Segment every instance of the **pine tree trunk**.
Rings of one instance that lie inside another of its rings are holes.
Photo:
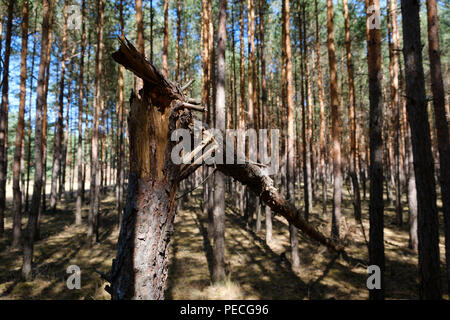
[[[124,172],[123,168],[124,164],[124,128],[123,124],[124,120],[124,74],[124,68],[121,64],[119,67],[118,82],[119,88],[118,111],[118,144],[119,142],[118,152],[116,182],[116,193],[118,216],[118,225],[121,225],[123,209],[123,193],[124,189],[123,185],[124,179]],[[119,8],[120,12],[119,20],[121,32],[121,38],[123,42],[125,39],[124,31],[123,8],[123,1],[121,0]]]
[[[215,175],[213,218],[214,227],[213,262],[213,271],[212,278],[215,283],[224,281],[226,276],[225,273],[225,187],[226,181],[223,172],[216,172]],[[225,66],[226,64],[225,56],[227,39],[226,20],[226,0],[220,0],[219,11],[219,16],[217,56],[217,72],[215,120],[216,125],[216,129],[225,131],[226,86],[225,82],[226,76]]]
[[[286,94],[285,101],[288,114],[287,117],[287,168],[286,172],[287,186],[287,196],[288,200],[294,203],[295,195],[294,182],[295,184],[295,175],[294,171],[295,161],[295,151],[294,116],[294,89],[292,67],[292,56],[290,38],[290,15],[289,0],[283,0],[282,5],[282,15],[283,19],[282,23],[283,37],[284,38],[283,43],[282,54],[284,57],[286,65],[286,73],[285,80]],[[290,232],[291,254],[291,264],[293,269],[299,268],[300,264],[297,229],[292,224],[289,227]]]
[[[82,147],[83,143],[83,128],[84,84],[84,59],[86,47],[86,28],[85,24],[86,16],[86,0],[83,0],[81,9],[82,17],[81,44],[81,50],[79,76],[79,86],[78,115],[78,132],[77,155],[77,195],[76,200],[75,225],[81,225],[82,221],[81,211],[82,205],[82,197],[83,175],[83,163],[82,159],[83,155],[83,151]]]
[[[320,166],[319,164],[320,177],[322,184],[322,215],[325,215],[327,211],[326,209],[327,197],[327,179],[326,175],[325,152],[325,131],[326,127],[324,99],[324,94],[320,51],[320,43],[319,24],[318,11],[317,0],[315,0],[315,43],[317,74],[318,96],[319,103],[320,121],[319,141],[320,147]]]
[[[350,123],[349,127],[350,133],[350,149],[349,174],[352,182],[353,190],[354,216],[357,221],[361,221],[361,206],[360,191],[356,167],[357,167],[356,144],[356,125],[355,110],[356,102],[354,80],[354,69],[352,57],[350,26],[350,21],[348,9],[348,0],[343,0],[345,31],[346,54],[348,77],[348,86],[349,94],[348,101],[349,119]]]
[[[27,164],[25,196],[25,208],[24,212],[29,212],[29,188],[30,180],[31,158],[31,111],[32,96],[33,88],[33,77],[30,77],[30,85],[29,89],[30,93],[29,97],[28,118],[27,141]],[[37,12],[36,10],[35,17],[33,41],[32,57],[31,70],[31,74],[34,74],[34,70],[36,49],[37,38],[36,40],[37,18]]]
[[[91,146],[91,167],[90,190],[90,201],[88,233],[89,242],[92,244],[99,241],[98,234],[100,191],[100,180],[99,161],[98,157],[99,151],[98,147],[99,137],[99,120],[102,104],[101,86],[103,46],[103,11],[104,7],[103,0],[98,0],[97,34],[97,47],[96,60],[95,83],[94,111]]]
[[[64,0],[64,6],[63,17],[64,21],[62,35],[61,67],[61,75],[59,93],[59,100],[58,104],[56,136],[55,135],[53,162],[51,183],[50,206],[50,210],[53,211],[56,209],[57,199],[57,183],[60,172],[61,165],[62,143],[63,139],[64,99],[65,78],[66,66],[67,38],[67,24],[68,4],[66,0]]]
[[[27,62],[28,27],[28,0],[24,0],[22,11],[22,38],[21,59],[20,82],[20,96],[18,122],[16,132],[13,171],[13,206],[14,218],[13,225],[12,246],[16,247],[20,244],[21,232],[22,208],[22,193],[20,189],[20,175],[21,171],[20,165],[22,158],[22,153],[24,137],[24,121],[26,97]]]
[[[168,75],[168,43],[169,25],[168,8],[169,4],[169,0],[164,0],[163,8],[164,14],[164,20],[163,39],[162,60],[162,73],[166,78]]]
[[[340,136],[339,102],[338,99],[337,72],[337,67],[335,50],[334,31],[334,16],[332,0],[327,0],[327,10],[328,50],[330,74],[330,103],[331,107],[332,129],[333,173],[333,201],[332,224],[332,237],[339,238],[340,231],[341,211],[342,189],[341,155]]]
[[[395,0],[390,0],[389,5],[388,25],[389,33],[389,51],[390,63],[389,67],[390,71],[390,89],[391,93],[390,97],[391,99],[390,103],[393,115],[392,122],[394,133],[393,137],[394,143],[394,175],[396,194],[396,198],[395,205],[396,209],[397,225],[401,226],[403,222],[402,211],[402,205],[401,200],[402,192],[400,176],[400,117],[401,103],[399,97],[399,69],[398,54],[399,38],[397,22],[397,4]]]
[[[8,4],[7,15],[7,22],[5,38],[5,51],[3,60],[2,91],[0,110],[0,235],[4,234],[4,218],[6,207],[6,201],[7,157],[7,146],[8,116],[8,103],[9,75],[9,68],[11,49],[11,44],[13,17],[14,1],[10,0]]]
[[[379,28],[367,29],[368,63],[369,79],[370,119],[369,131],[370,141],[370,165],[369,169],[370,183],[370,198],[369,209],[370,229],[369,252],[369,264],[376,265],[381,269],[381,289],[373,289],[369,291],[370,300],[380,300],[384,299],[384,267],[385,263],[384,250],[384,220],[383,216],[384,212],[383,191],[383,141],[382,137],[383,119],[382,84],[381,53],[381,33]],[[379,0],[368,0],[366,3],[366,10],[372,6],[379,9]],[[367,11],[367,20],[373,14],[377,15],[377,13]]]
[[[268,95],[266,73],[265,46],[265,38],[264,21],[266,1],[264,0],[259,0],[259,22],[260,40],[261,62],[261,90],[262,124],[262,129],[268,129],[268,114],[267,101]],[[270,207],[265,206],[265,211],[266,243],[269,244],[272,240],[272,217]]]
[[[420,5],[418,1],[410,1],[402,0],[403,39],[404,43],[403,53],[405,64],[405,74],[407,102],[406,107],[411,130],[412,145],[418,204],[418,217],[419,257],[420,295],[421,299],[441,299],[438,214],[436,203],[436,189],[434,174],[434,163],[431,148],[430,126],[428,120],[424,75],[422,60],[422,45],[420,39],[420,19],[419,15]]]
[[[439,153],[439,172],[441,192],[443,207],[445,235],[445,241],[448,289],[450,287],[450,148],[449,127],[445,109],[445,93],[441,68],[439,37],[439,27],[437,11],[436,0],[427,0],[428,33],[431,82],[435,120]]]
[[[29,219],[25,241],[23,258],[22,275],[27,279],[31,279],[32,273],[33,245],[41,202],[43,175],[43,111],[45,100],[45,72],[47,67],[48,57],[49,37],[52,12],[54,7],[52,0],[44,0],[43,5],[43,11],[41,47],[40,61],[38,77],[38,85],[36,91],[37,96],[36,99],[35,149],[35,173],[32,199]]]

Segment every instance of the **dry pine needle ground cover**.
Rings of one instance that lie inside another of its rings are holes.
[[[188,197],[179,205],[174,234],[171,244],[169,273],[166,290],[166,299],[368,299],[366,265],[348,263],[299,233],[301,266],[299,270],[292,271],[289,262],[289,234],[286,222],[281,217],[275,217],[273,224],[273,241],[268,246],[265,242],[264,220],[262,231],[257,234],[245,227],[244,220],[232,206],[232,199],[228,199],[226,222],[226,249],[228,280],[222,285],[211,285],[210,270],[212,261],[211,244],[207,236],[207,218],[202,215],[200,190]],[[73,226],[75,199],[63,200],[54,214],[44,213],[41,222],[41,239],[36,243],[33,269],[34,281],[25,282],[20,279],[20,269],[22,261],[21,249],[13,249],[9,247],[12,224],[11,211],[6,216],[6,236],[0,239],[0,299],[109,299],[109,295],[103,289],[106,284],[95,271],[108,272],[114,257],[118,231],[114,197],[112,192],[103,196],[101,208],[101,243],[90,248],[85,244],[87,225]],[[417,255],[407,248],[408,240],[408,228],[407,223],[401,229],[394,224],[395,215],[393,205],[385,204],[386,295],[388,299],[418,299]],[[367,262],[367,249],[361,226],[356,224],[352,216],[352,205],[348,192],[344,192],[343,208],[346,222],[343,227],[349,238],[348,255]],[[67,274],[65,269],[70,265],[78,265],[81,270],[81,290],[69,290],[66,285]],[[317,203],[310,220],[325,233],[330,233],[329,218],[320,216],[320,203]],[[366,235],[369,229],[367,200],[363,203],[363,222]],[[441,233],[441,259],[444,272],[444,239]],[[88,205],[83,206],[83,222],[87,221]],[[443,277],[444,294],[448,290]],[[23,220],[23,228],[26,224],[27,215]]]

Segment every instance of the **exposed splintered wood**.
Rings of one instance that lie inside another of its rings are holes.
[[[193,117],[190,109],[182,107],[187,99],[178,85],[167,79],[136,50],[131,43],[125,40],[118,51],[113,54],[113,59],[144,80],[144,86],[139,97],[133,92],[130,99],[130,113],[128,122],[130,138],[130,168],[127,201],[118,242],[116,259],[114,259],[111,272],[106,276],[111,283],[106,289],[110,292],[113,299],[164,299],[164,286],[167,276],[168,256],[170,240],[173,232],[176,193],[179,182],[197,169],[200,165],[195,166],[181,174],[181,166],[173,163],[170,156],[175,143],[170,140],[171,134],[176,128],[189,128],[193,122]],[[263,174],[259,166],[252,164],[242,165],[217,165],[218,170],[248,186],[276,213],[281,214],[292,224],[312,238],[336,251],[341,251],[342,247],[324,236],[299,216],[296,209],[280,196],[269,177]],[[220,147],[224,147],[221,141],[211,140]]]

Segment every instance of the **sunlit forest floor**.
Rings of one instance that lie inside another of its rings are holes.
[[[365,264],[350,262],[329,252],[323,247],[299,233],[301,268],[293,272],[289,264],[290,249],[287,223],[280,217],[275,217],[273,225],[273,242],[268,246],[265,242],[264,220],[260,234],[247,229],[243,219],[233,206],[234,201],[227,199],[226,233],[226,252],[228,279],[224,285],[211,285],[210,270],[212,262],[211,245],[207,236],[207,217],[203,216],[201,209],[201,189],[190,195],[179,207],[175,223],[175,232],[171,243],[169,272],[165,296],[169,299],[368,299],[368,292],[366,286],[367,273]],[[20,269],[22,261],[21,250],[9,248],[12,225],[12,216],[9,210],[6,217],[6,236],[0,239],[0,299],[110,299],[109,295],[103,290],[107,283],[94,271],[109,272],[114,257],[118,233],[114,194],[110,192],[103,196],[101,211],[100,243],[90,248],[86,244],[87,226],[73,227],[75,199],[62,200],[55,213],[44,213],[41,222],[41,239],[35,245],[33,272],[35,277],[33,281],[25,282],[20,279]],[[386,202],[385,223],[386,278],[385,290],[387,299],[418,299],[417,255],[408,248],[408,224],[400,228],[394,224],[394,207]],[[367,248],[361,226],[355,223],[350,195],[344,190],[343,208],[345,221],[342,232],[348,236],[349,244],[346,250],[350,257],[368,262]],[[67,274],[65,269],[70,265],[78,265],[81,270],[81,290],[69,290],[66,285]],[[329,234],[329,218],[320,216],[321,204],[316,202],[310,221],[324,233]],[[368,201],[363,201],[363,224],[367,238],[369,233],[368,210]],[[444,276],[444,239],[441,233],[441,246],[442,276]],[[87,222],[88,204],[83,209],[83,221]],[[442,277],[444,297],[448,298],[446,282]],[[24,227],[28,217],[24,217],[23,222]],[[403,216],[406,223],[407,217],[406,211]]]

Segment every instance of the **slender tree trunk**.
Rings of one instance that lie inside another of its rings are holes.
[[[7,15],[7,22],[5,38],[5,50],[3,62],[2,89],[2,98],[0,108],[0,235],[4,234],[4,217],[6,206],[6,201],[7,157],[7,142],[8,120],[8,100],[9,78],[9,68],[11,49],[12,26],[13,20],[13,10],[15,1],[10,0],[8,4]]]
[[[101,82],[102,70],[103,33],[103,11],[104,7],[103,0],[98,0],[97,34],[97,47],[96,60],[95,83],[94,112],[91,146],[91,168],[90,191],[90,208],[89,213],[88,236],[90,243],[92,244],[99,241],[98,234],[99,209],[100,195],[100,178],[98,152],[99,132],[99,120],[102,104]]]
[[[302,105],[304,114],[303,116],[304,122],[303,129],[304,127],[304,146],[303,144],[304,152],[304,157],[303,161],[304,165],[304,169],[305,211],[304,215],[307,222],[312,211],[313,204],[312,189],[312,160],[311,147],[312,143],[311,122],[311,96],[309,93],[309,72],[307,64],[308,58],[307,59],[306,28],[306,9],[304,5],[301,10],[302,12],[302,18],[299,24],[299,27],[302,31],[304,43],[303,41],[301,59],[302,81],[302,89],[304,93],[304,101]]]
[[[124,133],[124,128],[123,124],[124,120],[124,80],[123,76],[124,68],[121,64],[119,67],[118,83],[119,81],[118,114],[118,120],[119,150],[117,170],[116,192],[118,215],[118,225],[120,226],[122,217],[123,207],[123,192],[124,172],[123,167],[124,163],[124,141],[123,137]],[[119,20],[121,32],[121,38],[123,42],[125,39],[124,31],[123,8],[123,1],[121,0],[119,8],[120,12]],[[153,17],[153,10],[152,15]]]
[[[349,103],[348,107],[349,113],[349,118],[350,126],[349,124],[350,138],[350,149],[349,174],[352,182],[353,190],[354,216],[357,221],[361,221],[361,204],[359,184],[358,180],[356,166],[357,168],[356,141],[356,127],[355,110],[356,102],[354,80],[354,69],[352,57],[350,26],[350,21],[348,9],[348,0],[343,0],[345,31],[346,54],[348,77]]]
[[[215,124],[215,117],[216,95],[216,58],[214,38],[214,22],[211,16],[213,10],[211,1],[208,1],[208,11],[210,16],[208,20],[208,37],[209,72],[209,88],[210,104],[209,111],[206,116],[207,124],[212,128]],[[207,209],[208,223],[208,235],[210,240],[213,241],[214,235],[213,207],[214,205],[214,176],[211,176],[211,179],[207,185],[208,189]]]
[[[153,0],[150,0],[150,63],[153,63],[153,50],[154,52],[153,43],[153,31],[154,17]],[[123,26],[122,29],[123,31]]]
[[[13,225],[12,246],[16,247],[20,244],[21,232],[22,210],[22,193],[20,189],[20,172],[21,174],[20,166],[24,136],[24,121],[26,98],[27,61],[28,28],[28,0],[24,0],[22,10],[22,38],[21,59],[20,82],[20,96],[18,122],[16,132],[13,172],[13,206],[14,218]]]
[[[90,130],[88,126],[89,122],[89,112],[90,110],[88,94],[87,93],[86,98],[85,106],[86,104],[85,113],[85,123],[84,142],[85,140],[84,149],[84,153],[85,157],[84,162],[83,176],[82,193],[82,202],[85,203],[85,195],[86,183],[88,168],[88,159],[91,160],[91,154],[88,150],[89,143],[90,139],[88,139]],[[88,50],[87,59],[87,70],[90,70],[91,44],[91,33],[88,29],[88,37],[87,46]],[[86,83],[90,83],[90,74],[88,71],[86,76],[87,80]],[[89,86],[86,87],[89,89]]]
[[[25,212],[28,212],[29,208],[29,189],[30,179],[31,157],[31,105],[32,101],[33,83],[33,77],[30,77],[30,83],[29,92],[30,90],[29,99],[28,118],[27,141],[27,170],[26,185],[25,208]],[[31,69],[31,74],[34,74],[34,66],[37,38],[36,40],[37,20],[37,9],[35,15],[34,31],[33,40],[32,58]]]
[[[202,30],[201,28],[202,36],[202,92],[201,90],[202,98],[202,104],[206,106],[207,110],[203,116],[203,121],[208,122],[209,116],[211,111],[209,91],[210,85],[210,74],[209,70],[210,66],[209,35],[209,22],[208,1],[204,0],[202,2]],[[209,217],[208,202],[209,198],[210,184],[208,177],[209,177],[209,172],[208,168],[204,167],[202,169],[203,182],[204,180],[203,189],[203,200],[202,204],[203,214]],[[212,230],[208,229],[208,235],[210,236],[209,232]]]
[[[70,106],[72,90],[70,84],[68,87],[67,100],[65,120],[65,126],[63,142],[62,151],[62,163],[61,168],[62,166],[61,179],[59,193],[60,195],[64,195],[66,198],[65,183],[66,185],[67,161],[68,150],[69,136],[69,114],[70,110],[69,106]],[[72,72],[73,64],[69,64],[69,79],[72,78]],[[71,194],[68,196],[71,197]]]
[[[246,97],[245,90],[245,66],[244,62],[245,58],[244,53],[244,1],[240,1],[239,10],[240,39],[240,64],[239,62],[240,68],[240,99],[239,124],[240,128],[245,128],[246,126],[245,108],[246,104],[245,101]],[[239,209],[241,214],[245,214],[244,211],[244,205],[246,190],[245,186],[240,185],[239,200],[240,207]]]
[[[285,58],[286,66],[286,96],[285,100],[287,104],[286,106],[288,113],[287,122],[288,120],[287,137],[287,172],[286,176],[288,188],[287,189],[287,196],[288,200],[294,203],[295,195],[294,185],[295,177],[294,171],[295,159],[295,151],[294,116],[294,89],[292,69],[292,56],[290,38],[290,15],[289,0],[283,0],[282,5],[282,15],[283,19],[282,23],[283,37],[284,39],[283,44],[282,53]],[[289,226],[290,234],[290,239],[292,255],[292,268],[296,270],[300,265],[297,229],[292,225]]]
[[[264,0],[259,0],[259,22],[260,40],[261,62],[261,96],[262,118],[262,129],[268,129],[268,114],[267,101],[268,95],[266,73],[265,46],[265,38],[264,21],[266,1]],[[272,217],[271,210],[269,206],[265,206],[265,211],[266,243],[268,244],[272,242]]]
[[[66,0],[64,2],[63,21],[62,41],[61,62],[61,75],[59,93],[59,97],[57,117],[57,126],[55,139],[54,144],[54,149],[52,173],[51,184],[50,206],[50,210],[53,211],[56,209],[57,199],[57,184],[58,178],[60,174],[61,162],[62,147],[63,135],[64,103],[64,94],[65,82],[67,42],[67,24],[68,4]]]
[[[399,98],[399,71],[398,52],[399,38],[397,22],[397,4],[395,0],[390,0],[389,5],[388,23],[389,35],[389,51],[390,63],[389,67],[390,71],[390,97],[391,99],[390,104],[393,115],[392,122],[394,133],[393,139],[394,147],[394,175],[396,194],[396,198],[395,205],[396,209],[397,225],[401,226],[403,222],[401,197],[402,195],[400,176],[400,118],[401,102]]]
[[[420,19],[419,15],[420,5],[418,1],[410,1],[402,0],[403,39],[404,43],[403,53],[405,64],[405,73],[407,102],[406,106],[408,118],[410,124],[418,204],[419,269],[420,283],[420,299],[441,299],[438,214],[436,203],[436,189],[434,174],[434,163],[431,149],[430,126],[428,120],[424,75],[422,60],[422,45],[420,39]]]
[[[32,275],[33,244],[35,235],[38,216],[40,208],[42,191],[43,163],[43,109],[45,101],[45,73],[47,66],[47,58],[49,42],[49,37],[51,18],[53,7],[52,0],[44,0],[42,13],[43,17],[41,33],[42,34],[41,43],[41,57],[38,76],[38,84],[36,92],[37,96],[36,101],[36,114],[35,137],[35,174],[32,200],[28,225],[24,248],[23,262],[22,269],[22,274],[26,279],[30,279]]]
[[[429,52],[430,62],[431,84],[433,96],[433,102],[439,154],[439,172],[441,192],[443,207],[445,235],[446,262],[447,266],[447,283],[450,291],[450,148],[449,127],[445,107],[445,93],[441,68],[439,36],[439,27],[437,11],[436,0],[426,0],[427,8]]]
[[[369,264],[376,265],[381,269],[381,289],[373,289],[369,291],[370,300],[380,300],[384,299],[384,266],[385,262],[384,251],[384,221],[383,216],[384,212],[383,193],[383,141],[382,137],[383,119],[382,84],[381,53],[381,33],[379,28],[369,28],[371,22],[368,22],[367,29],[368,60],[369,80],[370,118],[370,127],[369,131],[370,141],[370,165],[369,169],[370,183],[370,201],[369,206],[370,228],[369,253]],[[374,13],[377,20],[379,17],[379,0],[366,0],[367,19],[369,20]],[[375,12],[368,9],[375,8]]]
[[[317,63],[317,75],[318,95],[320,114],[320,130],[319,134],[320,152],[320,172],[322,184],[322,215],[326,215],[327,191],[327,178],[326,174],[325,153],[325,131],[326,127],[324,98],[324,94],[322,72],[321,61],[320,46],[319,22],[317,0],[315,0],[315,47]]]
[[[411,138],[411,134],[409,125],[407,123],[407,133],[405,137],[406,151],[407,155],[408,167],[408,173],[407,184],[408,196],[409,218],[409,248],[418,253],[418,213],[416,183],[414,169],[413,153],[412,149]]]
[[[341,158],[340,133],[339,100],[338,102],[337,70],[335,50],[334,31],[334,16],[332,0],[327,0],[327,19],[328,41],[328,50],[330,74],[330,101],[331,107],[332,129],[333,162],[333,202],[332,225],[332,237],[339,238],[339,234],[341,215],[342,185]]]
[[[221,282],[225,280],[225,194],[226,181],[223,172],[215,172],[215,178],[213,219],[214,223],[213,268],[213,272],[212,276],[213,282]],[[219,9],[219,16],[217,56],[216,103],[215,114],[216,129],[224,131],[225,127],[226,90],[226,73],[225,66],[226,62],[225,57],[227,39],[226,22],[226,0],[220,0]]]
[[[180,0],[176,0],[176,5],[177,23],[176,21],[177,26],[176,33],[176,51],[175,53],[176,57],[175,61],[176,65],[175,76],[175,81],[179,83],[180,81],[180,70],[181,50],[181,2]]]
[[[82,221],[81,211],[82,205],[82,196],[83,174],[83,164],[82,159],[83,155],[83,151],[82,147],[83,143],[83,125],[84,87],[84,59],[86,47],[86,28],[85,24],[86,16],[86,0],[83,0],[81,9],[82,13],[81,47],[80,65],[79,73],[79,89],[78,112],[78,132],[77,155],[77,196],[76,200],[75,225],[81,225]],[[120,72],[119,75],[120,78]]]
[[[247,91],[247,100],[248,108],[247,125],[249,129],[256,129],[255,117],[256,113],[255,111],[256,99],[255,93],[256,83],[255,65],[256,61],[255,30],[255,7],[254,0],[248,0],[247,3],[248,29],[248,61],[247,70],[248,74]],[[247,190],[246,195],[247,199],[245,213],[247,226],[251,228],[256,211],[257,210],[255,196],[250,190]],[[249,154],[249,157],[256,155],[257,151],[250,145],[248,150]]]
[[[168,8],[169,4],[169,0],[164,0],[163,10],[164,12],[164,23],[163,40],[162,61],[162,73],[166,78],[168,75],[168,43],[169,25]]]
[[[47,140],[48,118],[47,116],[48,112],[48,103],[47,103],[49,83],[50,74],[49,74],[51,59],[51,49],[53,41],[53,31],[54,13],[55,3],[53,0],[52,5],[50,18],[49,39],[49,44],[47,48],[47,54],[46,71],[44,83],[44,88],[45,92],[44,96],[43,115],[42,137],[43,150],[43,154],[42,159],[43,163],[42,192],[42,203],[37,217],[36,224],[35,240],[40,240],[40,220],[42,212],[46,212],[46,195],[47,161]]]

